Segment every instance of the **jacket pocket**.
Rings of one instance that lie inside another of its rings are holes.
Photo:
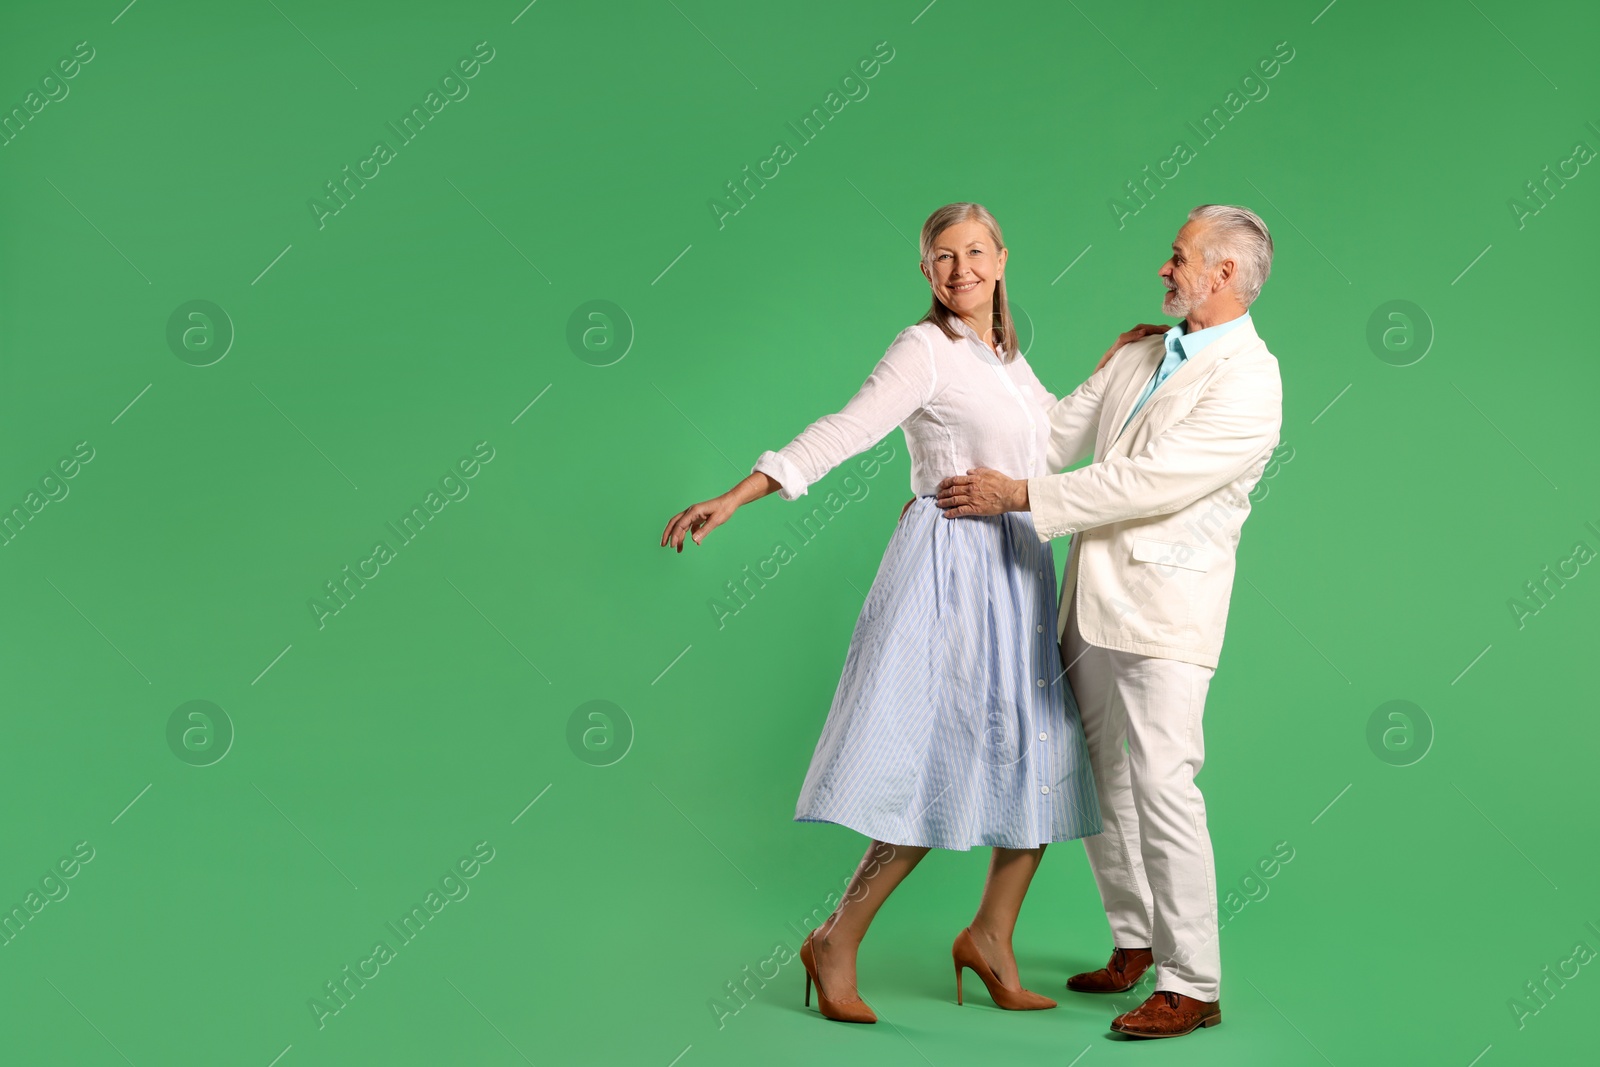
[[[1168,542],[1145,538],[1134,538],[1132,546],[1132,557],[1135,561],[1162,565],[1205,573],[1209,566],[1206,550],[1181,543]]]

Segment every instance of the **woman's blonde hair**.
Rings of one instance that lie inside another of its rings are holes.
[[[953,225],[967,221],[979,221],[989,232],[995,245],[996,256],[1005,246],[1000,226],[991,212],[979,203],[959,202],[942,206],[929,215],[921,230],[920,245],[921,260],[931,273],[934,244],[940,234]],[[1020,352],[1016,332],[1005,293],[1003,278],[996,277],[993,304],[993,330],[1008,362]],[[934,293],[930,309],[921,321],[934,323],[951,340],[958,340],[961,335],[947,320],[957,315]]]

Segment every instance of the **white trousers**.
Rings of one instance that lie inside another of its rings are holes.
[[[1157,971],[1155,989],[1177,992],[1205,1002],[1219,1001],[1220,969],[1216,884],[1204,800],[1194,781],[1204,762],[1202,716],[1213,668],[1086,644],[1078,629],[1075,610],[1070,607],[1062,643],[1063,660],[1079,709],[1102,814],[1103,833],[1083,839],[1112,932],[1114,948],[1152,948]]]

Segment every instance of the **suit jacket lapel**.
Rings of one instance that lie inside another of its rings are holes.
[[[1132,406],[1139,393],[1155,372],[1165,355],[1165,345],[1161,335],[1153,335],[1133,344],[1145,346],[1132,362],[1135,368],[1124,385],[1114,407],[1110,411],[1113,417],[1109,424],[1102,424],[1102,448],[1097,448],[1097,454],[1103,454],[1117,438]]]
[[[1169,376],[1128,424],[1126,429],[1131,431],[1147,413],[1165,389],[1169,393],[1179,390],[1217,361],[1261,343],[1250,322],[1246,322],[1205,347],[1197,356],[1187,359]],[[1123,431],[1119,429],[1112,439],[1113,443],[1120,437]],[[1135,393],[1128,398],[1127,406],[1131,406]],[[1148,382],[1148,373],[1141,381]],[[1149,373],[1153,374],[1156,367],[1152,366]],[[1121,417],[1127,419],[1125,412]]]

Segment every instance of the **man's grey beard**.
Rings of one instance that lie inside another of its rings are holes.
[[[1169,290],[1163,301],[1163,314],[1177,318],[1186,318],[1195,307],[1204,302],[1204,294],[1198,291],[1198,287],[1180,287],[1174,290]]]

